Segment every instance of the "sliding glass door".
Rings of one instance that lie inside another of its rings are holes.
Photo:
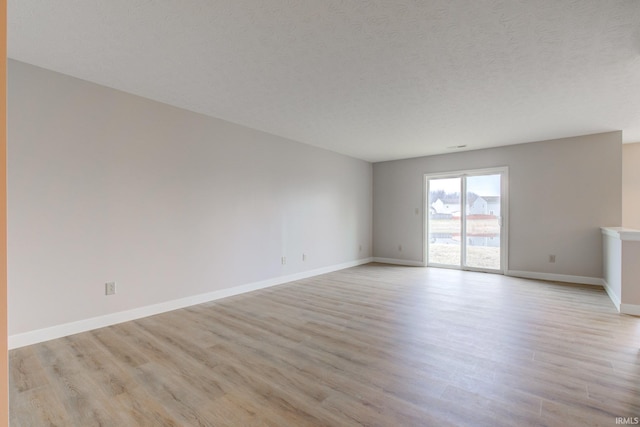
[[[488,170],[460,172],[444,175],[430,175],[426,176],[427,202],[428,209],[426,245],[427,265],[483,271],[503,272],[504,266],[506,239],[503,235],[504,224],[506,217],[506,168]]]

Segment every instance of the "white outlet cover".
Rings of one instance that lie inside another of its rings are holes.
[[[116,292],[116,282],[109,282],[105,283],[105,295],[114,295]]]

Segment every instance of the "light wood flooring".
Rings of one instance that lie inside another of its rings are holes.
[[[616,425],[616,417],[640,417],[640,318],[618,314],[602,288],[565,285],[479,273],[370,264],[10,351],[10,426],[361,426],[517,426],[540,425],[561,426]]]

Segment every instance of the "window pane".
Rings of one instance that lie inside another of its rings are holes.
[[[461,178],[448,178],[446,179],[429,179],[429,190],[428,205],[429,211],[428,250],[428,263],[457,266],[461,266],[461,213]]]
[[[468,176],[466,183],[467,192],[466,231],[466,261],[465,266],[475,268],[500,270],[500,257],[501,240],[500,236],[501,228],[500,224],[501,202],[501,174],[488,175]]]

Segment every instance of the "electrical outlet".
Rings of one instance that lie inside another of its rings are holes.
[[[284,256],[282,256],[281,261],[282,265],[286,265],[286,257]]]
[[[302,255],[302,261],[306,261],[307,257],[307,256],[304,252]]]
[[[112,295],[116,294],[116,282],[109,282],[105,283],[105,295]]]
[[[556,255],[552,254],[550,254],[549,257],[549,263],[555,263],[556,261]]]

